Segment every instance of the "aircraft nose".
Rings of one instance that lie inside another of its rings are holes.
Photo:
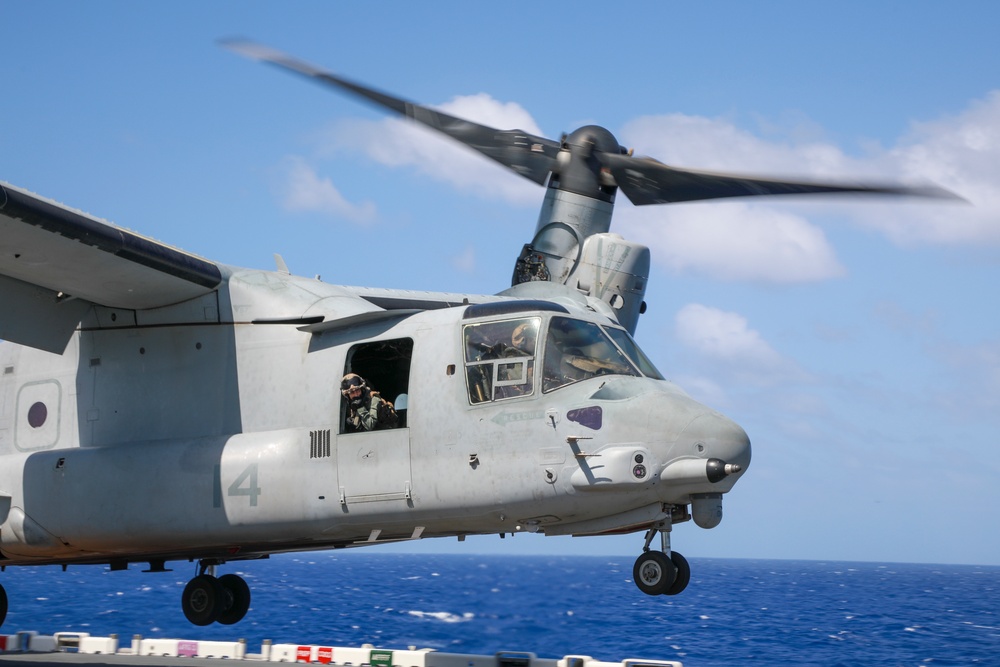
[[[661,473],[661,480],[682,485],[686,493],[690,493],[691,513],[694,523],[703,528],[712,528],[718,525],[722,518],[722,495],[730,490],[750,463],[750,440],[743,428],[728,418],[714,411],[706,411],[698,415],[683,429],[676,442],[675,451],[682,457],[668,464]]]
[[[750,440],[745,430],[733,421],[718,412],[711,411],[703,413],[691,421],[683,430],[678,439],[680,448],[698,456],[713,459],[717,459],[732,466],[739,466],[739,471],[745,470],[750,463],[751,455]]]

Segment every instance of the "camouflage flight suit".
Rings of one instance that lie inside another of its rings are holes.
[[[382,398],[378,392],[373,391],[368,394],[367,399],[364,403],[356,408],[349,405],[346,421],[346,432],[352,432],[368,431],[394,428],[398,426],[398,416],[394,409],[392,403]]]

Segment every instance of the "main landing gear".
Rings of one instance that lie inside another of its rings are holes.
[[[633,580],[640,590],[648,595],[677,595],[686,588],[690,580],[690,567],[687,560],[679,553],[670,549],[670,522],[664,522],[650,527],[646,534],[643,552],[637,559],[633,568]],[[662,551],[651,551],[650,546],[657,532],[661,535]]]
[[[244,579],[234,574],[228,574],[217,578],[214,574],[215,565],[202,560],[199,564],[199,575],[190,580],[183,591],[181,602],[184,615],[193,625],[204,626],[217,622],[226,625],[234,624],[243,619],[249,608],[251,600],[250,590]]]
[[[249,609],[251,598],[250,590],[244,579],[234,574],[229,574],[216,578],[214,574],[215,564],[203,561],[199,563],[200,573],[187,584],[183,592],[181,602],[184,615],[193,624],[203,626],[216,622],[227,625],[235,624],[243,619]],[[8,598],[4,587],[0,584],[0,626],[4,622],[8,609]],[[167,571],[162,569],[150,571]]]

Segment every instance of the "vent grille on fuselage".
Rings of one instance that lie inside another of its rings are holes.
[[[310,458],[323,458],[331,456],[331,431],[328,429],[320,430],[310,431]]]

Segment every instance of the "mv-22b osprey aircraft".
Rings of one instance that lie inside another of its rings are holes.
[[[587,536],[638,531],[645,535],[633,572],[635,584],[647,595],[678,595],[690,581],[689,563],[669,546],[671,527],[689,520],[706,529],[720,524],[723,499],[750,464],[750,442],[743,428],[664,379],[633,339],[649,274],[649,250],[608,231],[618,190],[637,205],[759,195],[852,192],[945,195],[934,188],[792,182],[677,169],[627,151],[604,127],[584,126],[556,141],[515,130],[496,130],[387,95],[250,42],[229,41],[230,49],[351,93],[442,132],[546,188],[535,234],[516,259],[510,288],[491,296],[338,286],[290,274],[279,258],[277,271],[238,268],[208,261],[5,183],[0,185],[0,413],[0,565],[105,564],[118,571],[139,562],[155,573],[172,560],[198,564],[182,595],[182,611],[193,624],[237,623],[250,607],[250,588],[237,574],[215,575],[218,566],[281,552],[364,546],[434,537],[518,533]],[[8,600],[0,587],[0,623]]]

